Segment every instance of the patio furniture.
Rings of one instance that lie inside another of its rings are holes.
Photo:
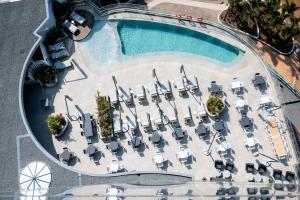
[[[156,109],[155,109],[153,114],[153,118],[154,124],[155,125],[157,129],[159,129],[163,126],[162,117],[161,111],[158,109],[160,108]]]
[[[191,114],[189,105],[185,105],[184,108],[184,118],[185,124],[189,124],[192,120],[192,115]]]
[[[142,85],[143,86],[139,87],[137,91],[140,91],[137,93],[137,97],[140,104],[141,103],[142,104],[146,99],[145,87]]]
[[[149,85],[148,90],[150,94],[152,101],[156,100],[158,97],[157,84],[153,82],[154,83],[152,83]]]
[[[182,140],[185,134],[183,130],[180,128],[176,128],[172,133],[172,134],[175,138],[177,140]]]
[[[204,104],[202,103],[204,102],[200,102],[200,103],[198,107],[199,115],[202,120],[206,119],[207,117],[207,115]]]
[[[225,169],[228,171],[232,173],[234,171],[235,167],[234,163],[230,162],[226,162]]]
[[[217,169],[216,172],[215,177],[218,178],[222,178],[223,176],[223,175],[222,171]]]
[[[73,10],[69,16],[70,18],[79,24],[82,25],[85,23],[86,19],[74,11]]]
[[[220,155],[223,156],[227,155],[229,148],[230,150],[230,145],[229,144],[225,142],[221,142],[218,146],[217,150]]]
[[[266,174],[267,170],[267,166],[261,163],[259,163],[258,166],[258,173],[262,175]]]
[[[199,124],[195,130],[195,133],[202,137],[206,136],[207,135],[209,131],[207,127],[202,123],[199,123]]]
[[[236,101],[236,102],[235,106],[238,111],[241,112],[246,108],[244,107],[248,104],[247,103],[244,99],[240,98],[239,97]]]
[[[173,107],[169,107],[167,110],[167,114],[169,121],[171,125],[176,126],[178,125],[177,114],[176,116],[176,111]]]
[[[132,105],[133,103],[133,97],[131,89],[129,88],[124,89],[120,88],[119,91],[120,92],[122,93],[119,94],[119,98],[124,101],[126,105]]]
[[[48,51],[51,52],[59,51],[60,50],[65,49],[65,46],[63,41],[59,41],[61,42],[58,42],[52,45],[51,45],[46,46],[48,47]]]
[[[282,170],[274,169],[273,170],[273,176],[275,180],[282,180],[283,175]]]
[[[55,60],[59,60],[65,58],[69,56],[69,54],[67,50],[68,49],[61,49],[61,50],[54,52],[49,55],[50,59]]]
[[[137,119],[135,115],[128,115],[130,116],[126,116],[127,121],[129,125],[130,130],[134,133],[134,132],[137,128]]]
[[[117,160],[113,160],[111,164],[109,165],[108,170],[110,173],[116,173],[120,171],[124,170],[124,166],[120,164]]]
[[[68,60],[62,62],[60,61],[53,62],[53,65],[55,69],[59,70],[63,70],[73,66],[72,62],[71,62]]]
[[[249,195],[253,195],[257,194],[258,190],[258,189],[254,187],[249,187],[251,188],[247,188],[247,192]]]
[[[66,164],[67,164],[72,156],[72,154],[69,150],[69,149],[65,147],[64,146],[63,151],[60,155],[61,160]]]
[[[253,137],[249,137],[251,138],[247,138],[246,141],[246,147],[252,150],[256,149],[257,142],[255,138]]]
[[[217,196],[223,196],[227,193],[226,192],[225,188],[222,187],[218,188],[218,189],[216,193]]]
[[[162,168],[164,165],[165,160],[162,154],[158,152],[158,154],[157,152],[153,159],[154,163],[156,164],[158,168]]]
[[[161,136],[157,133],[156,132],[154,133],[150,136],[150,140],[155,144],[159,144],[161,140]]]
[[[252,124],[251,120],[246,116],[242,116],[242,117],[239,121],[241,126],[244,127],[250,127]]]
[[[258,86],[263,85],[265,84],[265,80],[263,76],[262,76],[258,73],[256,73],[253,80],[252,81],[254,85],[254,86]]]
[[[80,31],[74,24],[73,25],[70,21],[66,20],[62,23],[62,27],[66,29],[70,32],[75,35],[77,35],[81,32]]]
[[[215,122],[213,126],[213,127],[216,131],[220,132],[224,131],[225,128],[224,123],[222,120],[219,120]]]
[[[184,82],[183,78],[178,78],[176,81],[176,86],[179,93],[179,96],[182,96],[186,94],[187,93],[187,89],[184,83]]]
[[[118,142],[116,141],[111,141],[108,146],[108,149],[112,152],[117,152],[119,150],[120,146]]]
[[[267,95],[262,95],[260,99],[260,105],[262,105],[266,107],[271,105],[271,100],[269,96]]]
[[[160,90],[167,100],[171,95],[172,97],[172,92],[170,82],[168,81],[159,85]]]
[[[195,93],[198,89],[199,91],[199,88],[198,81],[196,76],[192,76],[194,77],[188,79],[189,81],[189,87],[192,93]]]
[[[150,121],[150,117],[148,113],[143,112],[142,114],[141,112],[141,124],[145,132],[148,132],[150,129],[151,125]]]
[[[255,167],[253,163],[246,163],[245,168],[246,172],[249,173],[254,173],[255,171]]]
[[[213,94],[220,94],[222,91],[221,87],[218,85],[217,85],[215,81],[212,81],[211,83],[211,87],[209,89],[210,93]]]
[[[190,152],[186,149],[181,149],[176,155],[177,159],[182,163],[186,163],[188,159],[189,155],[190,157]]]
[[[83,127],[86,138],[91,137],[94,135],[93,129],[92,122],[91,114],[89,113],[85,113],[83,116],[84,120],[84,124]]]
[[[133,139],[132,137],[131,141],[132,146],[134,149],[139,148],[142,143],[142,137],[133,136]]]
[[[91,144],[89,144],[85,151],[86,154],[90,157],[94,156],[97,151],[97,148]]]
[[[113,116],[113,128],[114,134],[119,134],[123,132],[122,121],[119,115],[117,114]]]
[[[241,83],[241,82],[236,79],[238,78],[234,78],[231,84],[231,89],[232,87],[233,92],[240,92],[243,88],[243,83]]]
[[[215,160],[214,163],[215,168],[219,170],[223,170],[224,168],[224,164],[222,160]]]
[[[224,178],[227,179],[231,179],[231,172],[227,170],[224,170],[223,175]]]
[[[295,181],[295,177],[296,177],[294,172],[288,171],[286,171],[285,178],[287,181],[291,182]]]
[[[115,90],[111,91],[111,93],[109,94],[111,105],[113,108],[117,108],[119,104],[119,99],[117,90],[113,89]]]

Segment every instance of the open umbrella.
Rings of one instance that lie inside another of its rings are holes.
[[[21,199],[46,199],[46,196],[44,196],[47,192],[52,179],[52,175],[49,168],[48,167],[45,163],[41,162],[31,162],[24,168],[23,169],[20,174],[20,191],[22,195]]]

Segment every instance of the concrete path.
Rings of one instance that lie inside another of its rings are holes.
[[[204,8],[213,10],[217,10],[221,11],[227,8],[226,4],[222,4],[208,3],[195,1],[189,0],[183,0],[185,1],[179,0],[155,0],[148,3],[148,8],[150,9],[160,4],[165,3],[169,3],[181,5],[190,6],[201,8]]]

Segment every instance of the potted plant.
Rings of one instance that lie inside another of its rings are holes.
[[[68,125],[68,121],[62,114],[58,114],[56,115],[49,115],[47,120],[48,126],[50,133],[58,137],[62,135],[66,129]]]
[[[215,95],[210,95],[206,103],[206,108],[209,115],[213,117],[217,116],[223,112],[225,108],[225,105],[224,101],[220,95],[214,94]]]
[[[41,85],[45,85],[46,87],[50,87],[54,86],[57,82],[57,77],[54,68],[45,64],[43,64],[35,69],[34,73],[34,77]]]

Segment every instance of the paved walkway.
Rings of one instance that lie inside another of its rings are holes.
[[[200,8],[204,8],[208,9],[221,11],[229,7],[224,4],[207,3],[203,2],[188,0],[183,1],[181,0],[155,0],[148,3],[148,8],[150,9],[160,4],[165,3],[170,3],[180,5],[191,6]]]

